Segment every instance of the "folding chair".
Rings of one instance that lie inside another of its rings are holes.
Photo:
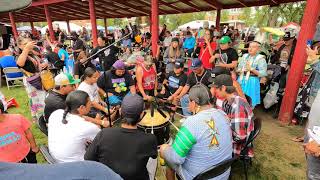
[[[46,161],[50,164],[54,164],[58,162],[53,158],[49,152],[49,150],[47,146],[43,145],[40,146],[40,151],[44,157]]]
[[[9,87],[19,86],[23,86],[23,83],[19,84],[14,84],[10,86],[9,81],[22,80],[23,80],[23,76],[19,77],[12,78],[8,77],[8,74],[17,73],[22,73],[22,71],[17,67],[6,67],[8,68],[3,68],[3,70],[5,77],[8,90],[11,88]]]
[[[251,144],[255,139],[257,137],[261,130],[261,119],[259,118],[253,117],[254,125],[254,131],[252,131],[244,147],[241,151],[240,156],[240,160],[243,162],[245,174],[245,179],[247,180],[248,178],[248,161],[251,165],[252,161],[252,158],[248,156],[248,153],[249,147]]]
[[[220,163],[213,166],[205,170],[196,176],[193,180],[205,180],[213,178],[218,176],[222,174],[228,170],[231,166],[234,161],[237,160],[237,157],[233,157],[233,158],[220,162]]]

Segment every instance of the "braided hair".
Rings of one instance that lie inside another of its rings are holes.
[[[78,109],[81,106],[86,106],[87,102],[90,101],[89,96],[86,92],[80,90],[76,90],[68,94],[67,98],[66,99],[66,108],[64,112],[62,122],[63,124],[67,124],[68,122],[66,119],[67,114],[70,112],[75,114],[79,114]]]

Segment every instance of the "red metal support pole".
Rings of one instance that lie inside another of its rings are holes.
[[[66,21],[67,25],[67,29],[69,34],[71,33],[71,28],[70,27],[69,20]]]
[[[107,23],[107,18],[104,18],[104,20],[105,32],[106,36],[108,33],[107,26],[108,28]]]
[[[158,13],[159,9],[159,5],[158,0],[151,0],[151,13],[152,15],[151,20],[152,28],[151,32],[152,36],[152,51],[153,57],[156,57],[157,49],[157,45],[159,37],[159,15]]]
[[[221,9],[217,9],[216,22],[216,27],[219,32],[220,29],[220,25],[221,13]]]
[[[31,20],[30,24],[32,33],[33,32],[35,31],[34,24]]]
[[[320,13],[319,9],[320,9],[320,0],[307,0],[307,2],[302,21],[301,30],[298,39],[293,58],[285,90],[285,94],[283,99],[279,115],[279,119],[282,123],[289,124],[293,116],[294,107],[296,102],[297,94],[299,89],[300,83],[307,59],[306,50],[307,40],[312,39],[313,35],[314,35],[317,22],[317,18]]]
[[[54,32],[53,30],[52,19],[51,19],[49,7],[46,5],[44,5],[44,7],[46,18],[48,25],[50,38],[51,42],[54,42],[55,40]]]
[[[19,37],[17,30],[15,22],[14,17],[12,12],[9,12],[9,15],[12,29],[15,41],[16,39],[17,41],[18,35]]]
[[[89,4],[90,18],[92,29],[92,33],[93,47],[97,47],[98,43],[97,42],[97,29],[96,20],[95,5],[94,0],[89,0]]]

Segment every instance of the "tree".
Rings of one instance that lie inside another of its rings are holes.
[[[222,10],[221,13],[221,17],[220,21],[228,21],[229,20],[228,17],[229,19],[229,14],[228,10]]]

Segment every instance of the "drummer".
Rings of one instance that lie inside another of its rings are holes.
[[[169,167],[166,172],[167,172],[166,176],[168,180],[174,179],[174,174],[173,170],[183,179],[192,179],[204,170],[221,162],[232,158],[232,143],[231,130],[228,121],[223,111],[212,108],[211,101],[212,98],[209,89],[205,86],[201,84],[193,86],[190,90],[189,95],[190,102],[189,103],[189,110],[194,114],[188,117],[183,123],[172,145],[164,144],[160,146],[160,156],[163,157]],[[219,176],[218,179],[228,179],[231,170],[229,170]]]
[[[168,98],[168,101],[173,101],[175,97],[177,97],[181,92],[186,83],[188,77],[187,76],[184,72],[184,64],[181,62],[175,62],[174,71],[169,73],[167,77],[163,82],[162,89],[159,96],[163,97]],[[166,86],[168,87],[166,91],[165,85]]]
[[[101,162],[109,167],[125,179],[132,179],[147,180],[149,179],[147,163],[150,157],[154,159],[157,157],[157,142],[156,137],[152,134],[147,134],[137,129],[137,125],[140,121],[144,110],[144,102],[142,97],[136,94],[134,95],[130,94],[130,95],[125,96],[122,102],[121,111],[124,120],[120,128],[105,128],[96,136],[92,143],[88,148],[84,158],[86,160]]]
[[[137,86],[137,90],[142,96],[145,100],[152,101],[153,97],[151,96],[157,96],[157,89],[158,85],[156,68],[153,61],[152,56],[146,56],[143,63],[141,63],[138,67],[137,65],[136,74]]]
[[[112,65],[111,70],[104,72],[105,74],[100,75],[100,76],[97,83],[98,87],[100,88],[105,92],[104,95],[105,98],[108,97],[108,100],[111,106],[121,105],[122,100],[128,93],[135,94],[136,92],[134,82],[131,76],[125,68],[126,68],[124,63],[122,60],[118,60]],[[108,93],[108,96],[107,95],[106,93]]]

